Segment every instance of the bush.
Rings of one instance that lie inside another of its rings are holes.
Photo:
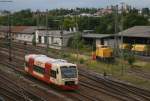
[[[82,49],[84,47],[84,43],[81,37],[81,34],[79,33],[75,33],[75,35],[69,39],[67,46],[71,48],[76,48],[79,47],[77,48]]]
[[[136,57],[132,56],[127,59],[129,60],[127,60],[129,65],[133,65],[134,61],[135,63],[135,58]]]
[[[124,52],[123,57],[125,58],[123,59],[127,61],[129,65],[134,65],[132,64],[136,61],[135,60],[134,54],[128,51],[129,52]]]
[[[69,57],[69,54],[63,53],[62,56],[62,58],[66,58]]]
[[[79,61],[80,64],[84,64],[85,60],[82,58],[80,58]]]

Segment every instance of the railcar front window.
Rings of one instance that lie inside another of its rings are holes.
[[[71,67],[63,66],[62,65],[61,70],[62,78],[76,78],[77,76],[77,70],[75,66],[69,66]]]

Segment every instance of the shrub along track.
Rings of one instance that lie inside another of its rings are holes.
[[[86,98],[86,101],[88,100],[91,101],[98,101],[102,100],[109,101],[109,100],[113,101],[119,100],[130,101],[148,101],[150,100],[149,95],[150,97],[150,93],[145,90],[144,91],[140,91],[144,89],[141,89],[131,86],[118,82],[112,81],[114,80],[105,79],[100,76],[98,76],[93,73],[86,71],[88,70],[84,70],[81,68],[79,68],[80,87],[79,91],[73,92],[64,92],[62,93],[77,100],[84,100],[82,99]],[[23,52],[24,47],[18,45],[16,48],[20,48],[20,53],[18,51],[18,54],[21,54],[21,52]],[[32,51],[32,54],[35,50],[38,54],[38,51],[40,54],[40,49],[37,50],[30,46],[30,50]],[[19,55],[20,57],[24,57],[23,53],[21,56]],[[44,53],[42,50],[42,54]],[[19,58],[18,61],[20,61]],[[6,53],[6,50],[5,51]]]

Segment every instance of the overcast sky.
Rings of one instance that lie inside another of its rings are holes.
[[[150,9],[150,0],[11,0],[13,1],[12,3],[8,3],[0,2],[0,9],[2,10],[4,9],[13,11],[17,11],[21,9],[25,9],[29,8],[33,10],[37,10],[38,9],[43,10],[47,9],[62,8],[67,8],[84,7],[97,7],[99,8],[108,6],[106,5],[110,5],[121,4],[119,3],[124,2],[138,8],[147,7],[149,7]],[[0,1],[4,1],[5,0],[0,0]]]

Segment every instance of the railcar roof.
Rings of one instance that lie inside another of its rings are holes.
[[[75,65],[71,63],[69,63],[65,60],[61,59],[56,59],[48,57],[45,55],[39,55],[31,54],[33,55],[28,55],[34,58],[36,62],[37,61],[45,63],[47,62],[53,64],[66,65]]]

